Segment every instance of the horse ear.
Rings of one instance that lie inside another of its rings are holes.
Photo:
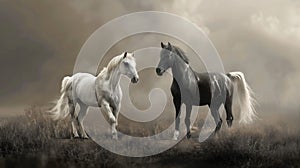
[[[168,49],[171,49],[171,44],[172,43],[168,42]]]
[[[123,58],[123,59],[126,58],[127,54],[127,52],[125,52]]]
[[[166,47],[163,43],[162,41],[161,43],[161,47],[164,48]]]

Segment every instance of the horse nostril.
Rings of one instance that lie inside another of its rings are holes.
[[[156,72],[159,76],[161,73],[161,72],[160,68],[156,68]]]

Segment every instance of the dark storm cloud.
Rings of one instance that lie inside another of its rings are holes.
[[[130,12],[149,10],[156,10],[174,13],[187,18],[202,28],[208,35],[221,55],[226,71],[238,70],[244,72],[248,81],[257,93],[257,97],[261,103],[298,107],[299,94],[295,86],[300,84],[300,62],[299,57],[300,49],[299,44],[300,40],[299,1],[284,0],[263,1],[255,0],[247,0],[242,2],[236,0],[188,1],[184,0],[172,1],[146,1],[134,0],[130,1],[116,0],[61,1],[57,0],[47,1],[29,0],[25,1],[9,0],[2,0],[0,4],[0,56],[1,87],[0,92],[0,106],[24,105],[36,102],[47,102],[57,96],[61,78],[67,74],[71,74],[74,63],[81,46],[92,32],[105,23],[114,18]],[[136,45],[140,39],[148,39],[152,46],[156,40],[160,42],[161,38],[152,38],[148,36],[130,39],[123,44],[117,45],[107,54],[112,56],[126,49],[136,49],[141,45]]]

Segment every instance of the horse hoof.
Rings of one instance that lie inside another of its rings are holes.
[[[70,139],[80,139],[80,137],[79,136],[75,136]]]
[[[186,136],[188,140],[189,139],[191,138],[191,134],[189,133],[188,132]]]
[[[232,126],[232,120],[227,120],[227,124],[229,128],[230,127]]]
[[[118,138],[117,134],[116,134],[112,136],[112,139],[117,140],[118,140]]]
[[[174,141],[177,141],[179,136],[179,131],[175,130],[173,138]]]

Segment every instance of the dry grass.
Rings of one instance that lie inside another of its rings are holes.
[[[250,167],[300,167],[300,136],[299,129],[289,129],[289,127],[283,124],[272,124],[266,125],[262,123],[258,123],[253,126],[238,127],[230,129],[223,129],[219,135],[202,143],[197,142],[196,133],[193,139],[187,140],[185,139],[171,149],[158,155],[141,158],[130,158],[114,154],[102,148],[91,140],[68,139],[70,135],[69,129],[69,125],[64,121],[56,123],[52,121],[43,114],[45,110],[37,106],[32,106],[26,110],[26,115],[13,118],[2,119],[0,123],[0,167],[151,167],[155,166],[160,167]],[[139,130],[132,130],[136,135]]]

